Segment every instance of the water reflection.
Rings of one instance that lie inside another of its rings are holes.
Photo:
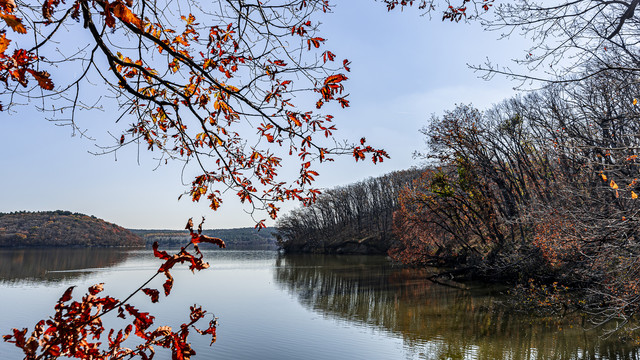
[[[482,286],[472,286],[465,290],[435,284],[425,279],[428,274],[424,271],[394,267],[382,257],[349,256],[288,255],[277,260],[274,277],[279,285],[296,296],[304,306],[322,314],[343,321],[355,322],[382,329],[402,339],[408,351],[416,358],[441,359],[638,359],[640,353],[629,344],[622,343],[614,339],[602,340],[593,332],[585,332],[582,327],[575,325],[576,319],[541,319],[508,312],[499,302],[500,293]]]
[[[0,283],[55,282],[77,278],[87,274],[91,269],[112,267],[126,260],[131,251],[115,248],[39,248],[37,249],[0,249]]]

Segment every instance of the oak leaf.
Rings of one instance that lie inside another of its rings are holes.
[[[22,23],[21,19],[14,15],[6,14],[0,14],[0,18],[1,18],[5,21],[8,26],[12,28],[14,31],[22,34],[26,34],[28,32],[27,31],[25,27]]]
[[[27,69],[27,70],[37,81],[40,87],[46,90],[53,90],[54,86],[53,82],[51,81],[49,73],[45,71],[36,71],[31,69]]]

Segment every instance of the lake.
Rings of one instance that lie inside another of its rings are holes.
[[[574,321],[538,318],[509,312],[501,303],[504,298],[499,290],[476,284],[457,284],[464,288],[438,285],[426,280],[426,271],[395,266],[383,256],[336,256],[314,255],[281,256],[275,251],[205,251],[205,257],[212,267],[195,275],[179,264],[171,271],[176,281],[172,294],[153,305],[143,293],[131,299],[135,306],[156,316],[156,325],[177,326],[188,319],[190,305],[197,304],[219,317],[217,342],[209,347],[210,338],[191,333],[190,339],[197,354],[194,359],[368,359],[639,359],[640,353],[632,346],[613,339],[601,340],[595,331],[586,331]],[[24,249],[0,251],[0,334],[8,334],[13,327],[32,327],[39,320],[51,316],[54,304],[68,286],[77,285],[74,295],[79,297],[93,284],[104,282],[105,294],[122,298],[152,275],[161,262],[148,250],[102,249]],[[21,359],[22,352],[11,344],[0,343],[0,359]],[[171,359],[169,351],[158,350],[156,359]],[[150,285],[160,289],[164,279],[159,277]],[[108,324],[118,324],[119,319],[106,319]]]

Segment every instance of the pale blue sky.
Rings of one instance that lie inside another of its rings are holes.
[[[355,141],[364,136],[372,146],[385,148],[392,158],[381,164],[358,163],[346,158],[321,167],[317,185],[324,188],[343,185],[388,172],[407,168],[419,164],[411,156],[413,151],[423,149],[423,138],[417,131],[425,125],[432,114],[439,114],[459,103],[471,103],[482,110],[514,94],[512,82],[498,78],[487,83],[466,67],[466,63],[481,64],[487,57],[506,66],[511,58],[522,57],[527,44],[520,40],[496,41],[499,34],[483,32],[477,24],[455,24],[419,16],[416,10],[388,13],[384,5],[370,0],[341,1],[323,21],[322,34],[327,40],[327,47],[338,55],[352,61],[347,88],[351,105],[348,109],[336,112],[337,138]],[[182,228],[188,217],[207,216],[207,228],[225,228],[253,226],[255,222],[244,212],[235,197],[228,197],[220,211],[212,212],[205,204],[192,203],[186,196],[179,202],[177,197],[187,189],[182,182],[190,182],[189,177],[182,178],[179,163],[156,168],[157,164],[142,146],[138,165],[138,150],[133,146],[118,153],[117,162],[113,155],[97,156],[89,154],[99,145],[111,145],[107,130],[119,134],[120,125],[115,125],[110,111],[83,114],[77,121],[95,141],[72,135],[71,129],[46,121],[40,113],[22,108],[20,113],[0,113],[0,213],[21,210],[51,210],[60,209],[89,214],[129,228]],[[289,209],[297,204],[283,206]]]

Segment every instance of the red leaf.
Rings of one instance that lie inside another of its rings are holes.
[[[325,79],[324,83],[325,85],[332,84],[336,84],[340,82],[348,79],[345,75],[341,74],[335,74],[337,75],[332,75]]]
[[[264,222],[266,220],[262,219],[264,220],[261,220],[253,227],[259,230],[263,228],[266,228],[266,226]]]
[[[95,295],[103,291],[103,283],[99,283],[101,284],[98,284],[91,286],[88,290],[91,295]]]
[[[335,53],[334,55],[330,50],[329,52],[328,50],[323,53],[323,62],[325,63],[328,61],[334,61],[335,57]]]
[[[219,238],[211,237],[204,235],[200,235],[198,236],[194,236],[192,239],[192,243],[196,244],[201,242],[214,244],[220,246],[218,247],[223,248],[227,247],[223,240]]]
[[[150,296],[152,303],[157,303],[159,299],[159,292],[157,289],[145,288],[141,290],[147,295]]]
[[[71,286],[65,291],[59,300],[59,302],[66,302],[72,299],[72,292],[75,286]]]
[[[168,296],[170,293],[172,289],[173,283],[173,279],[166,271],[165,275],[166,274],[169,276],[163,285],[165,296]]]
[[[158,243],[156,240],[152,246],[154,256],[161,259],[166,260],[170,259],[171,258],[166,251],[158,251]]]
[[[311,38],[307,40],[308,45],[308,49],[310,50],[312,45],[316,48],[319,48],[320,44],[320,42],[324,42],[325,40],[324,38],[318,37],[314,37],[316,38]]]
[[[350,72],[350,67],[347,65],[349,65],[352,63],[346,59],[344,60],[343,61],[343,65],[344,69],[348,72]]]

